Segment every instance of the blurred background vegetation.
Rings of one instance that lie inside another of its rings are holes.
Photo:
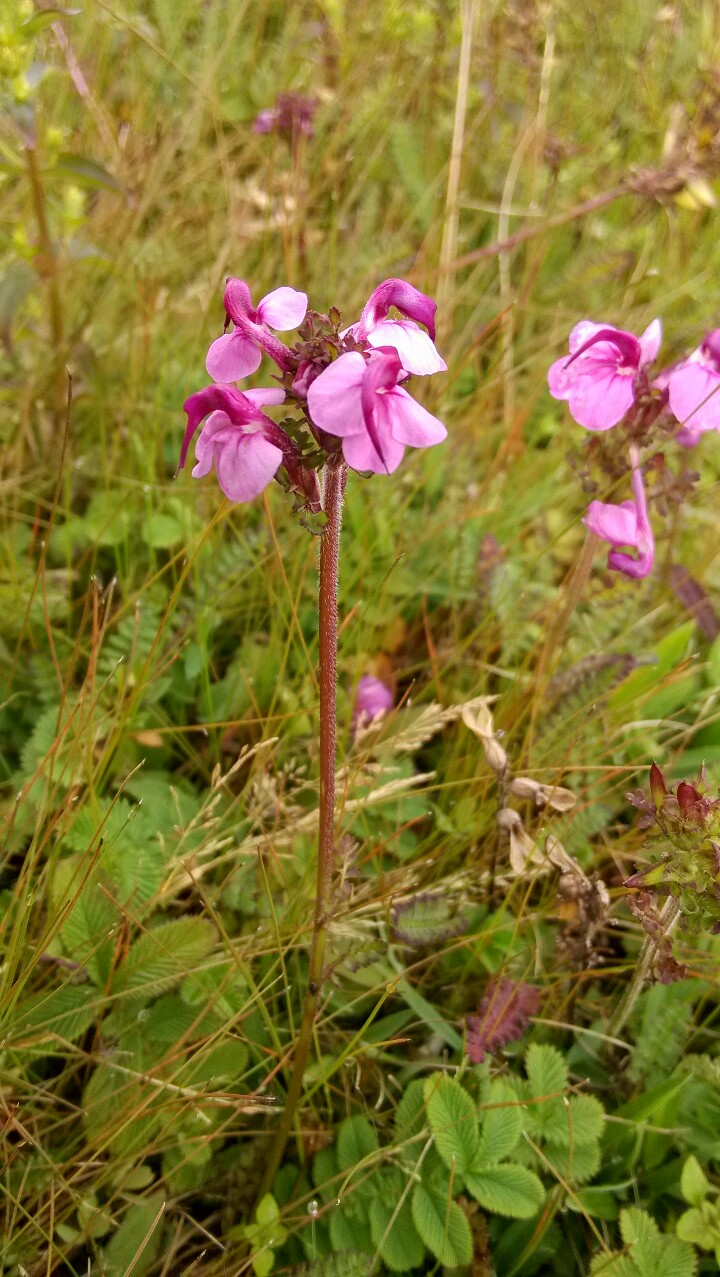
[[[0,1061],[4,1234],[0,1272],[124,1274],[403,1271],[375,1217],[371,1254],[358,1253],[365,1207],[342,1176],[323,1197],[324,1179],[352,1168],[348,1130],[379,1175],[394,1159],[393,1108],[413,1078],[462,1058],[462,1026],[493,974],[532,981],[543,993],[531,1040],[565,1054],[558,1089],[591,1087],[610,1119],[583,1172],[536,1155],[547,1198],[538,1216],[509,1223],[463,1199],[473,1256],[430,1246],[412,1271],[587,1273],[594,1253],[612,1274],[712,1272],[719,1234],[670,1239],[683,1210],[712,1204],[719,1108],[717,941],[706,935],[676,942],[689,979],[643,993],[618,1045],[605,1036],[643,939],[620,884],[645,854],[625,797],[655,756],[673,777],[694,774],[704,758],[716,787],[720,774],[717,490],[720,449],[713,435],[690,457],[700,481],[681,507],[667,507],[657,574],[644,583],[610,577],[600,556],[578,599],[567,588],[583,544],[582,432],[547,394],[545,372],[584,316],[639,331],[660,314],[667,362],[691,350],[719,320],[720,52],[715,1],[395,0],[379,3],[195,0],[91,1],[68,11],[0,0],[0,374],[2,462],[0,521],[0,776],[5,796],[0,874]],[[306,290],[315,310],[338,306],[350,323],[381,279],[400,275],[439,299],[438,343],[450,370],[417,391],[450,429],[446,447],[408,456],[394,481],[350,479],[346,504],[341,591],[342,882],[338,885],[330,971],[299,1135],[274,1191],[280,1214],[253,1223],[253,1200],[301,1004],[314,875],[316,546],[275,489],[253,506],[229,506],[212,482],[175,476],[186,396],[203,385],[206,347],[222,330],[225,275],[248,279],[256,299],[282,283]],[[514,769],[578,795],[572,813],[521,812],[532,839],[555,835],[585,875],[601,874],[611,902],[596,918],[562,897],[556,871],[513,876],[496,829],[497,781],[459,707],[481,694],[498,695],[493,712]],[[369,671],[391,682],[399,708],[377,736],[350,745],[352,688]],[[253,131],[253,120],[285,91],[315,99],[312,135]],[[527,1088],[535,1085],[521,1042],[492,1066]],[[640,1254],[631,1207],[649,1210],[663,1235]],[[708,1192],[680,1176],[691,1153],[706,1170]],[[334,1171],[316,1160],[335,1145],[339,1128],[347,1134]],[[359,1212],[359,1235],[334,1204],[341,1197]],[[473,1069],[468,1094],[487,1100]]]

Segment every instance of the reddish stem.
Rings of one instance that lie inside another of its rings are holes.
[[[302,1020],[295,1048],[291,1077],[283,1112],[265,1164],[258,1200],[271,1189],[293,1126],[311,1045],[315,1018],[322,987],[326,939],[331,913],[331,889],[335,850],[334,828],[337,708],[336,704],[339,556],[343,496],[347,472],[344,464],[330,459],[324,470],[323,508],[328,520],[320,542],[319,606],[319,750],[320,772],[318,851],[315,902],[307,987]]]

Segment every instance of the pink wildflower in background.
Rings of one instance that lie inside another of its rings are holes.
[[[668,378],[670,408],[682,427],[676,439],[687,446],[696,444],[701,434],[711,430],[720,430],[720,329],[715,329],[708,334],[700,346],[685,360],[670,371]]]
[[[312,382],[307,391],[308,410],[313,423],[321,430],[342,440],[342,450],[346,463],[355,470],[389,474],[395,471],[401,462],[406,446],[427,447],[441,442],[448,435],[444,425],[411,397],[398,383],[407,376],[396,350],[373,350],[368,357],[358,352],[347,352],[332,363]]]
[[[613,548],[608,555],[608,567],[634,578],[643,578],[651,573],[654,562],[654,538],[648,515],[644,487],[637,449],[631,448],[633,499],[617,504],[592,501],[582,522],[589,530],[610,543]],[[630,547],[637,550],[637,559],[624,551],[620,547]]]
[[[253,131],[260,134],[267,134],[274,132],[291,139],[298,135],[313,136],[312,122],[318,106],[317,99],[296,93],[279,93],[274,107],[260,111],[253,123]]]
[[[252,307],[251,291],[243,280],[231,278],[227,282],[224,297],[227,318],[234,324],[234,331],[221,336],[210,345],[206,361],[207,373],[217,382],[227,383],[239,380],[254,373],[259,368],[264,350],[281,368],[287,367],[287,348],[269,332],[270,327],[282,332],[295,329],[302,323],[307,311],[307,295],[290,287],[280,287],[264,297],[256,308]]]
[[[628,332],[609,326],[582,321],[572,329],[569,342],[571,355],[553,363],[548,373],[548,386],[554,398],[568,401],[570,413],[577,423],[592,431],[605,431],[618,424],[633,405],[636,395],[635,381],[640,371],[656,357],[661,341],[660,320],[654,320],[639,338]]]
[[[358,682],[352,716],[352,723],[354,732],[359,727],[366,725],[393,708],[394,698],[391,689],[380,679],[372,675],[365,675]]]

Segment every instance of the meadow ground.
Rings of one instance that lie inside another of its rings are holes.
[[[675,1277],[718,1270],[720,1077],[713,798],[720,783],[718,441],[712,431],[691,451],[671,438],[645,452],[657,547],[654,572],[640,581],[612,571],[581,523],[589,495],[619,502],[626,468],[612,433],[590,436],[548,392],[547,373],[580,318],[639,332],[660,315],[665,364],[684,357],[719,321],[720,48],[714,0],[599,0],[235,3],[218,0],[94,0],[68,12],[1,0],[0,43],[4,124],[0,147],[1,510],[0,515],[0,765],[5,799],[0,875],[1,1272],[33,1276],[437,1272]],[[257,1201],[287,1088],[307,977],[318,821],[316,543],[276,484],[248,506],[226,502],[213,479],[175,478],[186,397],[206,383],[205,351],[222,329],[225,276],[249,280],[255,299],[287,283],[353,321],[380,280],[401,276],[438,300],[438,343],[449,369],[412,390],[449,428],[444,446],[408,453],[394,477],[350,475],[345,504],[340,590],[338,859],[323,987],[296,1128],[278,1173]],[[707,791],[678,817],[675,850],[643,831],[626,793],[647,786],[653,758],[672,789],[707,762]],[[370,672],[390,686],[396,707],[377,728],[352,740],[353,689]],[[314,99],[312,133],[252,127],[283,91]],[[622,885],[661,850],[658,894]]]

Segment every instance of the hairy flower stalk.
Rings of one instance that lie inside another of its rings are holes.
[[[320,542],[319,607],[319,739],[320,774],[318,848],[313,926],[303,1017],[295,1047],[291,1077],[282,1115],[266,1162],[258,1200],[271,1188],[293,1126],[312,1040],[313,1029],[323,981],[324,956],[331,909],[331,893],[335,848],[334,820],[337,737],[337,658],[339,559],[343,496],[348,468],[341,462],[334,461],[325,466],[322,507],[328,521]]]
[[[342,501],[349,468],[366,475],[390,475],[399,467],[407,447],[430,447],[446,438],[445,425],[412,398],[405,387],[410,377],[443,370],[445,365],[434,345],[436,303],[403,280],[389,279],[375,289],[356,324],[342,330],[340,313],[333,308],[328,316],[307,310],[306,295],[286,286],[273,290],[254,307],[249,286],[240,279],[228,279],[225,290],[226,331],[209,348],[206,367],[215,384],[190,396],[184,405],[188,420],[180,454],[181,469],[194,439],[196,463],[192,475],[200,479],[214,469],[222,491],[233,502],[250,502],[275,479],[292,494],[303,525],[320,538],[318,621],[319,643],[319,792],[317,873],[307,983],[301,1024],[294,1047],[288,1091],[264,1167],[258,1200],[271,1188],[295,1121],[323,986],[326,939],[331,920],[335,843],[335,791],[337,720],[338,580]],[[264,355],[276,364],[275,387],[240,390],[230,383],[256,372]],[[264,410],[282,405],[299,415],[276,423]],[[299,330],[300,340],[290,349],[271,330]],[[390,317],[391,307],[400,312],[400,319]]]

